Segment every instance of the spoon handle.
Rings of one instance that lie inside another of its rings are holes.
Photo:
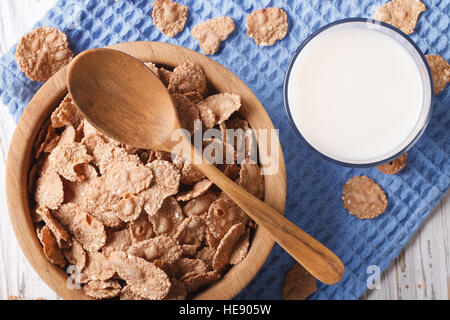
[[[261,227],[265,229],[274,241],[275,241],[283,248],[312,275],[319,280],[327,284],[335,284],[341,279],[345,271],[344,266],[340,259],[332,252],[322,244],[302,230],[278,212],[240,187],[226,176],[218,169],[214,166],[203,161],[202,163],[195,165],[201,172],[218,186],[223,191],[245,212]]]

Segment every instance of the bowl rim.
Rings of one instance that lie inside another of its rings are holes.
[[[6,192],[8,209],[12,226],[19,244],[27,260],[45,283],[63,299],[92,299],[85,295],[83,289],[69,289],[67,284],[70,279],[64,271],[47,260],[43,252],[41,244],[37,238],[31,216],[31,207],[27,187],[29,172],[33,163],[31,156],[33,145],[39,130],[58,104],[67,93],[67,65],[43,84],[30,101],[19,120],[10,145],[6,169]],[[204,69],[210,84],[214,87],[229,87],[229,83],[215,83],[211,76],[218,72],[222,72],[236,84],[244,94],[243,101],[243,111],[249,105],[259,110],[258,114],[263,117],[265,127],[270,129],[274,128],[273,124],[263,105],[245,84],[229,70],[214,60],[196,51],[176,45],[158,42],[144,41],[120,43],[106,47],[125,52],[144,62],[151,61],[158,64],[175,66],[189,59],[200,64]],[[240,263],[232,268],[216,283],[197,294],[193,299],[207,300],[212,299],[231,299],[247,286],[262,267],[273,248],[274,242],[262,228],[257,228],[247,257]],[[279,171],[271,179],[265,178],[265,202],[284,215],[286,199],[286,172],[284,158],[279,139],[277,139],[279,151]],[[247,119],[252,127],[258,127],[251,120]],[[270,194],[269,189],[277,191]],[[205,69],[206,64],[211,70]],[[166,54],[157,55],[162,52]],[[174,60],[169,63],[170,58]]]
[[[430,121],[433,109],[434,99],[434,88],[432,76],[430,68],[424,54],[413,40],[405,33],[396,27],[384,22],[370,18],[364,18],[357,17],[342,19],[332,22],[321,27],[308,36],[300,45],[296,50],[290,60],[285,74],[283,86],[283,96],[284,108],[290,125],[297,136],[304,144],[309,149],[315,154],[328,161],[336,165],[353,168],[365,168],[377,166],[391,161],[397,158],[401,155],[410,150],[423,134],[427,128]],[[317,149],[308,142],[303,136],[295,123],[291,113],[288,98],[288,88],[290,75],[295,62],[298,56],[305,46],[317,36],[330,28],[343,24],[355,22],[362,22],[370,24],[379,25],[395,32],[407,41],[418,54],[419,58],[423,61],[430,83],[430,105],[423,125],[411,141],[395,154],[385,159],[377,161],[364,163],[351,163],[337,160],[328,156]]]

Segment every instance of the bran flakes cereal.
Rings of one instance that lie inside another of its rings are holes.
[[[64,269],[67,263],[64,257],[52,232],[48,226],[44,226],[37,234],[40,241],[43,247],[44,254],[50,262]]]
[[[136,294],[131,290],[131,286],[129,285],[127,285],[123,287],[120,294],[120,300],[149,300]]]
[[[165,272],[151,263],[141,258],[122,252],[112,252],[108,259],[113,267],[122,279],[124,279],[130,287],[131,291],[138,295],[148,299],[157,300],[163,299],[168,294],[171,284],[170,280]]]
[[[82,209],[79,205],[67,203],[63,205],[58,209],[52,212],[56,219],[80,242],[85,250],[93,252],[97,251],[105,245],[106,241],[106,235],[104,225],[92,216],[86,211]]]
[[[63,100],[56,109],[55,109],[51,115],[51,123],[53,128],[59,128],[64,126],[71,125],[76,128],[83,122],[83,118],[77,108],[73,103],[70,94],[67,94]]]
[[[159,72],[158,68],[154,63],[150,62],[145,62],[147,63],[144,63],[155,75],[159,77]]]
[[[39,27],[22,37],[16,48],[15,57],[20,69],[24,72],[29,79],[44,82],[46,81],[60,69],[72,60],[73,54],[69,47],[67,37],[64,33],[57,29],[49,27]]]
[[[214,54],[219,49],[220,43],[228,38],[228,37],[235,29],[234,20],[230,17],[217,17],[203,22],[197,25],[193,28],[192,33],[193,37],[200,42],[200,47],[202,51],[206,54],[210,55]]]
[[[213,283],[219,279],[220,279],[220,273],[219,273],[215,271],[209,271],[209,272],[193,276],[186,279],[182,282],[185,288],[188,293],[197,291],[202,288]]]
[[[180,244],[181,252],[182,252],[181,255],[182,257],[193,258],[196,254],[199,246],[195,245],[186,244],[182,244],[181,246]]]
[[[164,34],[169,37],[173,37],[183,30],[188,17],[188,7],[177,3],[173,1],[169,0],[155,0],[153,6],[153,10],[152,15],[155,26]]]
[[[192,185],[206,178],[196,167],[186,160],[181,171],[181,182],[185,184]]]
[[[63,182],[58,174],[54,170],[50,169],[41,173],[35,184],[35,192],[34,197],[36,204],[40,207],[47,207],[51,209],[56,209],[63,203],[64,199],[64,195]]]
[[[201,67],[197,64],[191,61],[187,61],[182,64],[176,67],[173,71],[170,78],[168,88],[169,92],[174,93],[186,93],[190,92],[195,91],[202,95],[206,92],[206,76],[204,72]]]
[[[377,169],[386,174],[392,175],[397,173],[401,170],[406,166],[407,158],[407,152],[399,157],[389,162],[382,165],[377,166]]]
[[[230,199],[226,196],[220,196],[217,200],[212,203],[205,218],[206,223],[211,234],[214,238],[219,240],[223,238],[223,237],[234,224],[242,223],[245,224],[248,220],[247,215]]]
[[[195,106],[185,95],[177,93],[173,93],[175,94],[171,94],[172,100],[173,101],[178,113],[181,127],[189,131],[191,135],[194,133],[194,127],[195,121],[199,121],[200,119],[199,111]]]
[[[76,181],[80,181],[84,179],[81,173],[77,171],[77,166],[81,164],[85,164],[92,161],[92,157],[87,154],[87,150],[85,146],[79,143],[74,142],[74,143],[65,144],[57,146],[51,153],[49,157],[50,164],[55,170],[59,174],[66,179],[73,182]]]
[[[131,235],[128,229],[124,229],[110,233],[107,237],[106,242],[102,249],[102,253],[103,252],[105,256],[108,256],[110,252],[117,251],[126,251],[130,248],[132,244],[132,240]]]
[[[180,243],[195,245],[200,246],[205,236],[205,232],[206,226],[204,222],[200,217],[196,216],[192,216],[183,220],[183,222],[179,225],[176,233],[173,237]]]
[[[168,294],[167,295],[163,300],[182,300],[186,299],[187,292],[183,284],[179,281],[175,279],[171,279],[171,284],[172,284]]]
[[[371,179],[365,176],[357,176],[348,180],[343,189],[342,201],[345,209],[346,209],[353,215],[360,219],[370,219],[376,217],[385,211],[388,202],[385,194],[382,188]]]
[[[212,263],[213,270],[222,270],[226,266],[229,261],[229,257],[235,245],[240,238],[245,232],[245,227],[243,223],[239,223],[232,226],[224,236],[221,240],[218,246],[215,254],[213,258]]]
[[[220,93],[208,97],[200,102],[197,106],[200,113],[201,118],[206,128],[211,128],[215,126],[213,125],[219,124],[225,121],[235,112],[241,107],[241,100],[240,96],[235,94],[229,93]]]
[[[106,185],[113,194],[120,196],[124,196],[128,193],[134,195],[139,193],[149,187],[153,179],[153,174],[151,169],[141,164],[129,161],[118,161],[111,164],[107,172],[104,176]]]
[[[81,181],[76,182],[64,181],[64,201],[67,203],[73,203],[83,205],[84,203],[89,184],[97,178],[98,178],[98,174],[96,170],[92,165],[88,164],[82,164],[78,166],[79,172],[83,175],[84,179]]]
[[[87,283],[83,288],[87,295],[96,299],[110,299],[115,297],[119,295],[121,291],[121,287],[120,283],[116,280],[108,280],[104,281],[96,280],[92,280]]]
[[[40,216],[54,236],[59,247],[62,248],[68,247],[70,244],[70,240],[71,240],[70,236],[65,229],[50,212],[50,210],[46,207],[39,207],[35,212]]]
[[[176,199],[179,201],[188,201],[195,198],[200,196],[207,192],[209,188],[213,185],[213,182],[208,179],[204,179],[200,181],[196,183],[195,183],[191,190],[185,191],[178,194]]]
[[[300,264],[296,263],[288,272],[286,275],[285,281],[283,289],[283,294],[282,296],[283,300],[303,300],[316,291],[317,291],[317,286],[315,278],[310,275]]]
[[[190,200],[184,205],[183,210],[184,213],[187,217],[197,215],[195,216],[200,216],[205,215],[208,211],[209,208],[213,202],[217,199],[217,195],[214,193],[209,191],[204,194],[191,200]]]
[[[407,34],[412,34],[416,25],[420,14],[426,10],[426,6],[419,0],[393,0],[378,8],[373,17],[374,19],[382,21],[390,24],[398,28]]]
[[[60,137],[56,146],[60,146],[64,144],[68,144],[76,142],[76,129],[71,125],[67,125]]]
[[[105,281],[112,278],[115,274],[115,271],[109,261],[105,257],[102,253],[98,252],[87,252],[87,261],[86,266],[83,271],[88,280],[100,280]]]
[[[197,105],[202,99],[203,101],[203,96],[197,91],[191,91],[183,94],[184,96],[185,97],[195,105]]]
[[[251,13],[246,19],[247,35],[251,38],[260,46],[272,46],[276,41],[281,40],[286,36],[288,29],[288,17],[286,13],[283,9],[275,7],[270,7],[257,10]]]
[[[162,67],[158,69],[159,73],[159,77],[163,84],[167,87],[169,86],[171,75],[172,77],[172,71],[170,71]]]
[[[233,265],[237,265],[238,264],[244,260],[248,253],[250,242],[250,231],[247,227],[247,229],[241,237],[237,242],[232,250],[232,251],[229,258],[229,264]]]
[[[76,239],[72,238],[71,241],[72,244],[70,248],[66,249],[63,249],[63,253],[65,257],[69,263],[76,266],[78,271],[81,273],[86,265],[87,259],[87,255],[81,244]]]
[[[117,216],[123,221],[128,222],[134,221],[139,218],[142,212],[144,204],[144,200],[142,198],[138,197],[132,195],[127,193],[122,200],[119,201],[114,211]]]
[[[204,247],[196,253],[195,258],[198,259],[199,259],[205,262],[212,271],[212,263],[216,250],[209,246],[206,246]]]
[[[182,252],[181,248],[176,241],[169,237],[162,235],[146,240],[142,241],[133,245],[128,249],[128,253],[138,257],[144,258],[146,260],[150,262],[154,262],[156,260],[162,260],[166,261],[171,262],[178,260],[181,256]]]
[[[450,66],[448,62],[442,57],[438,55],[425,55],[426,58],[430,67],[432,74],[434,89],[434,94],[437,95],[441,91],[445,89],[447,84],[450,82]]]
[[[173,236],[177,231],[179,225],[183,222],[185,217],[181,208],[177,200],[173,197],[169,195],[163,202],[159,210],[155,214],[148,217],[153,227],[153,231],[158,235],[162,235]]]
[[[128,227],[132,238],[132,242],[135,243],[146,240],[152,238],[156,235],[153,229],[153,226],[149,219],[149,216],[145,213],[141,214],[139,218],[134,221],[131,222]]]
[[[239,185],[257,198],[262,199],[264,195],[264,176],[261,175],[260,170],[261,170],[257,164],[252,162],[248,157],[241,165]]]
[[[180,279],[181,281],[192,276],[205,273],[211,270],[209,267],[203,260],[197,259],[192,259],[183,257],[176,261],[173,266],[172,269],[175,278]]]

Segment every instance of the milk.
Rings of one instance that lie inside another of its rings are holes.
[[[424,64],[419,55],[406,40],[385,27],[377,29],[381,26],[370,26],[366,23],[348,23],[329,28],[312,39],[301,51],[293,64],[288,82],[287,95],[291,117],[304,139],[317,150],[328,157],[343,162],[357,164],[371,163],[388,158],[405,148],[420,132],[426,121],[431,102],[429,78]]]

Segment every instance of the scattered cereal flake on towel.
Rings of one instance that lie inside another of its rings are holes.
[[[170,279],[164,271],[144,259],[122,252],[112,252],[108,259],[121,278],[125,280],[130,287],[131,291],[142,297],[154,300],[160,300],[167,296],[171,286]]]
[[[49,157],[50,164],[56,171],[58,173],[66,179],[73,182],[80,181],[84,179],[83,175],[77,170],[77,166],[81,164],[89,163],[93,159],[89,154],[88,156],[86,147],[82,144],[74,142],[74,143],[65,144],[57,146],[51,153]]]
[[[205,223],[202,218],[196,216],[192,216],[187,218],[178,226],[177,231],[174,236],[174,237],[179,243],[195,245],[201,245],[205,237],[205,231],[206,227]]]
[[[317,286],[316,281],[313,276],[306,271],[300,264],[296,263],[288,272],[286,275],[282,296],[283,300],[303,300],[316,291],[317,291]]]
[[[36,181],[35,190],[35,194],[34,198],[38,206],[45,207],[52,209],[56,209],[63,203],[64,199],[64,189],[62,180],[60,176],[53,169],[49,168],[49,169],[41,173],[40,177]]]
[[[110,233],[107,237],[106,242],[102,249],[102,251],[107,257],[111,252],[116,251],[122,251],[126,252],[130,247],[132,244],[132,240],[130,232],[128,229],[124,229]]]
[[[195,121],[199,121],[200,119],[199,111],[195,106],[185,95],[177,93],[171,94],[171,96],[178,113],[180,120],[181,127],[189,131],[191,135],[194,133],[194,127]]]
[[[202,95],[206,92],[206,76],[203,70],[199,65],[191,61],[187,61],[182,64],[176,67],[173,71],[170,78],[169,83],[168,90],[172,93],[186,93],[196,91]]]
[[[177,3],[173,1],[169,0],[155,0],[153,5],[153,9],[152,16],[156,27],[164,34],[169,37],[173,37],[183,30],[188,17],[188,7]]]
[[[105,229],[102,223],[76,204],[68,203],[63,205],[58,209],[52,212],[55,217],[83,246],[86,251],[97,251],[105,245],[106,241],[106,236]]]
[[[382,165],[377,166],[377,169],[381,171],[382,173],[392,175],[397,173],[405,167],[407,162],[407,152],[399,157],[389,162]]]
[[[156,260],[162,260],[166,261],[171,262],[178,260],[181,256],[182,252],[180,245],[173,239],[166,236],[162,235],[146,240],[142,241],[133,245],[128,249],[128,253],[138,257],[144,258],[146,260],[150,262],[154,262]]]
[[[419,0],[393,0],[389,2],[378,8],[374,15],[374,19],[382,21],[390,24],[400,29],[407,34],[412,34],[416,25],[420,14],[426,10],[426,6]]]
[[[72,60],[73,54],[69,47],[67,37],[64,33],[57,29],[49,27],[39,27],[23,36],[16,48],[15,57],[20,69],[25,73],[28,78],[42,82],[46,81],[60,69]]]
[[[72,245],[71,247],[67,249],[63,249],[63,253],[69,263],[76,266],[78,272],[82,272],[84,268],[86,265],[87,259],[87,255],[80,242],[79,243],[76,239],[72,238],[71,241]]]
[[[141,214],[139,218],[134,221],[131,222],[128,227],[132,238],[132,242],[137,243],[152,238],[156,235],[153,229],[153,226],[149,219],[149,216],[145,213]]]
[[[197,216],[201,216],[205,215],[208,211],[211,205],[217,198],[216,194],[213,192],[208,191],[204,194],[200,196],[189,201],[184,205],[183,210],[184,213],[187,217],[196,215]]]
[[[213,182],[208,179],[204,179],[194,184],[194,185],[191,190],[185,191],[178,194],[176,199],[179,201],[188,201],[195,198],[200,196],[207,192],[212,185],[213,185]]]
[[[192,33],[193,37],[200,42],[200,47],[205,54],[211,55],[215,53],[218,49],[222,41],[226,40],[231,33],[235,30],[235,25],[233,19],[230,17],[217,17],[212,19],[207,20],[197,25],[193,28]]]
[[[426,58],[430,67],[432,74],[434,89],[434,94],[437,95],[440,91],[444,90],[446,86],[450,81],[450,66],[448,62],[442,57],[438,55],[425,55]]]
[[[50,211],[47,207],[40,207],[35,211],[42,219],[45,223],[47,227],[51,230],[60,248],[64,248],[69,246],[71,238],[70,236],[61,223],[57,221],[58,219],[53,216]]]
[[[240,223],[246,224],[248,220],[248,216],[227,196],[223,193],[217,200],[212,203],[205,218],[205,221],[212,236],[217,240],[223,239],[223,237],[233,225]],[[215,241],[209,244],[214,248]]]
[[[385,193],[382,188],[371,179],[365,176],[357,176],[348,180],[343,189],[342,201],[345,209],[346,209],[353,215],[360,219],[370,219],[376,217],[385,211],[388,201]]]
[[[247,228],[247,229],[235,245],[230,255],[229,259],[229,263],[232,265],[236,265],[243,261],[247,255],[250,243],[250,229]]]
[[[185,184],[192,185],[206,178],[196,167],[186,160],[183,165],[183,167],[181,171],[181,182]]]
[[[83,288],[86,294],[91,297],[97,299],[110,299],[115,297],[119,295],[121,291],[121,286],[118,280],[108,280],[104,281],[98,280],[90,280]]]
[[[215,126],[213,125],[219,124],[225,121],[235,112],[241,107],[241,97],[238,95],[230,93],[220,93],[208,97],[196,105],[200,113],[201,118],[206,128],[211,128]]]
[[[76,128],[83,122],[83,118],[81,114],[76,107],[72,101],[70,94],[67,94],[63,100],[59,105],[53,112],[51,115],[51,123],[53,128],[59,128],[64,126],[71,125]]]
[[[248,158],[241,164],[239,184],[242,187],[257,198],[262,199],[264,195],[264,176],[260,173],[261,170],[259,166]]]
[[[128,222],[134,221],[139,218],[142,212],[144,204],[144,199],[130,194],[125,194],[124,198],[119,201],[114,211],[117,216],[123,221]]]
[[[110,279],[115,275],[115,271],[110,263],[102,253],[98,252],[87,252],[87,263],[85,269],[83,271],[88,280],[100,280],[104,281]]]
[[[287,14],[283,9],[276,7],[270,7],[257,10],[251,13],[246,19],[247,35],[255,41],[260,46],[272,46],[278,40],[282,40],[286,36],[288,29],[288,18]]]
[[[50,262],[63,268],[67,265],[67,261],[66,261],[50,228],[47,225],[37,232],[38,237],[43,247],[44,254]]]
[[[235,245],[240,238],[245,232],[245,227],[243,223],[239,223],[232,226],[224,236],[221,240],[218,246],[215,254],[212,261],[213,270],[217,270],[220,271],[228,264],[230,255]]]
[[[153,226],[154,232],[158,235],[162,235],[173,236],[177,231],[178,226],[182,223],[185,217],[181,208],[177,200],[173,197],[169,195],[163,202],[159,210],[153,215],[149,216],[149,220]]]
[[[186,279],[182,282],[187,292],[194,292],[206,286],[211,284],[219,279],[220,279],[220,273],[219,273],[215,271],[209,271],[211,272],[204,273],[190,277]]]

